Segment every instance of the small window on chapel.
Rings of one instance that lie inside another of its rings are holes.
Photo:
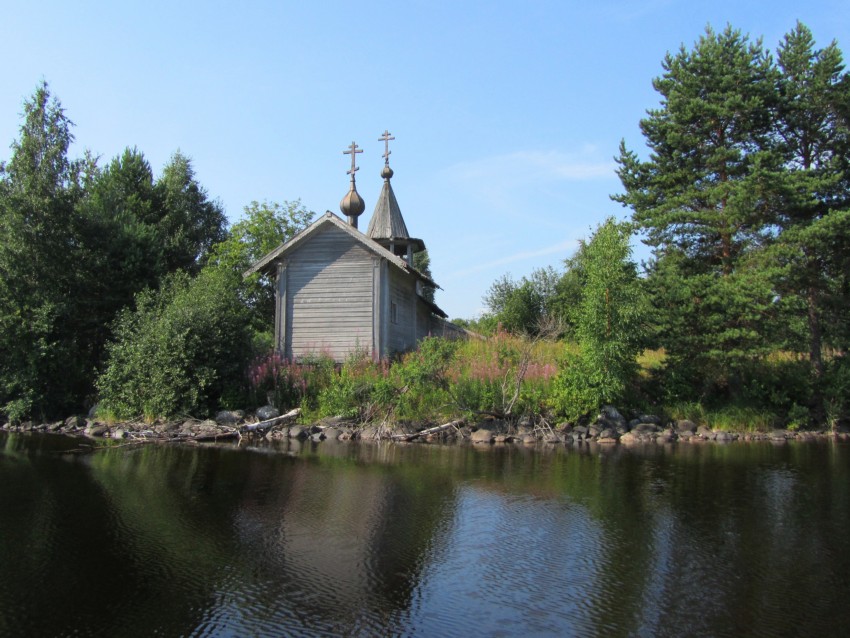
[[[396,324],[398,323],[397,312],[397,305],[395,302],[391,302],[390,307],[390,319],[391,323]]]

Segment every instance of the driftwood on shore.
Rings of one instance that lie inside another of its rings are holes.
[[[218,426],[225,429],[220,431],[205,433],[200,433],[184,439],[200,442],[226,440],[236,438],[241,438],[242,434],[257,432],[262,432],[270,428],[287,422],[296,419],[301,413],[301,408],[295,408],[285,414],[269,419],[255,423],[249,423],[236,427]]]
[[[242,433],[256,431],[263,431],[269,428],[297,418],[301,413],[301,408],[295,408],[285,414],[256,423],[243,425],[238,429]]]
[[[411,441],[417,438],[441,432],[445,430],[453,429],[458,430],[466,422],[462,419],[458,419],[445,424],[429,428],[413,433],[404,433],[392,435],[391,439],[395,441]]]

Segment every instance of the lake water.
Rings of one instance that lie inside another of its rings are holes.
[[[86,455],[63,454],[81,441],[61,437],[1,433],[0,438],[0,636],[760,636],[839,636],[850,631],[850,446],[836,443],[681,444],[665,448],[532,448],[330,443],[250,448],[153,445],[115,448]]]

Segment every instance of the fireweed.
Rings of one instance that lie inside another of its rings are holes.
[[[547,398],[551,380],[557,372],[556,361],[558,352],[563,351],[563,345],[545,341],[532,341],[500,331],[487,340],[470,340],[461,346],[453,363],[447,374],[456,403],[464,411],[474,413],[486,413],[507,417],[525,414],[531,416],[543,413],[546,409]]]
[[[463,414],[470,415],[491,414],[512,418],[537,415],[546,412],[551,383],[557,372],[556,362],[569,344],[530,340],[500,332],[487,340],[451,341],[439,338],[425,338],[417,350],[406,354],[391,363],[385,359],[379,360],[372,354],[360,348],[348,356],[343,364],[335,364],[329,353],[321,352],[295,362],[274,353],[256,359],[250,369],[249,378],[257,402],[270,401],[281,409],[299,406],[311,416],[344,416],[362,421],[404,420],[430,422]]]
[[[320,391],[329,385],[334,375],[334,360],[328,352],[322,352],[311,354],[297,361],[282,357],[278,352],[272,352],[254,360],[249,369],[248,376],[254,400],[258,405],[269,403],[280,409],[299,407],[305,410],[315,409]]]

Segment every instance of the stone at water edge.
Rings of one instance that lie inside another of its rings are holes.
[[[698,426],[696,433],[697,435],[708,440],[713,440],[716,438],[716,434],[709,428],[705,426]]]
[[[470,441],[475,444],[488,444],[492,442],[494,436],[493,432],[484,428],[480,428],[470,434]]]
[[[628,424],[624,416],[618,411],[616,407],[610,405],[606,405],[601,408],[600,415],[596,418],[598,423],[605,427],[617,428],[618,427],[626,428]]]
[[[636,433],[632,432],[628,432],[620,437],[620,442],[626,445],[634,444],[640,442],[640,437]]]
[[[307,434],[301,426],[295,425],[289,428],[287,433],[289,438],[298,439],[302,439],[307,438]]]
[[[106,425],[98,424],[91,424],[85,428],[84,433],[86,436],[93,437],[103,436],[108,431],[108,427]]]
[[[692,421],[685,419],[683,420],[677,420],[675,423],[675,428],[677,432],[695,432],[697,428],[696,424]]]
[[[358,439],[366,441],[378,440],[380,437],[380,431],[378,427],[370,425],[362,428],[359,430]]]
[[[325,439],[330,440],[338,440],[342,432],[343,431],[337,428],[330,427],[325,429],[322,433]]]
[[[657,424],[642,422],[632,428],[632,431],[639,432],[656,432],[660,430],[660,428]]]
[[[261,421],[265,421],[280,416],[280,411],[275,407],[270,405],[266,405],[261,407],[257,409],[256,414],[257,419]]]
[[[220,425],[233,426],[240,422],[244,417],[244,413],[240,410],[222,410],[217,413],[214,420]]]

